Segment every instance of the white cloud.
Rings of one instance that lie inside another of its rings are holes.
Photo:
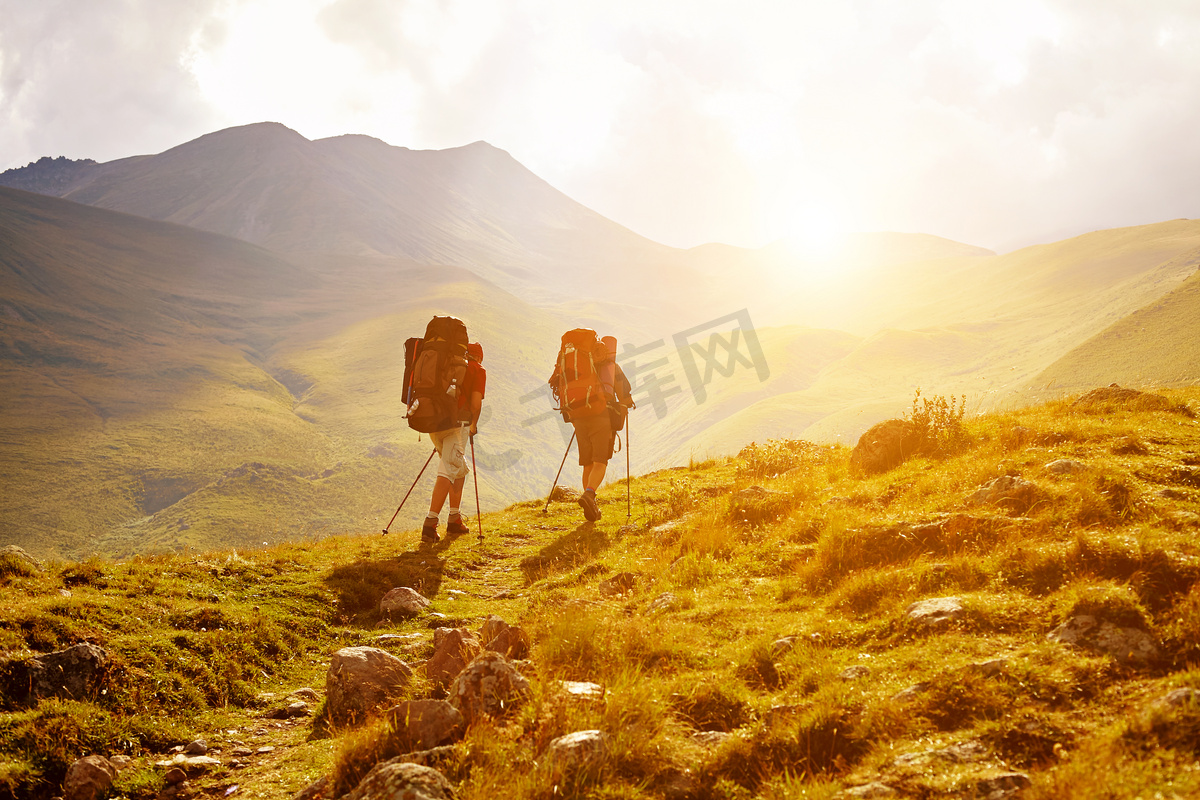
[[[989,246],[1200,213],[1200,198],[1192,188],[1200,177],[1200,5],[1173,0],[1016,0],[1003,4],[957,0],[818,2],[814,0],[576,0],[202,0],[185,4],[127,0],[65,0],[50,5],[0,1],[0,168],[20,165],[41,155],[110,158],[160,150],[223,126],[275,119],[311,137],[363,132],[403,146],[441,148],[486,139],[585,204],[655,239],[684,247],[716,239],[754,245],[816,224],[853,229],[924,231]]]

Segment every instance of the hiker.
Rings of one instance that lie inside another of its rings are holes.
[[[486,383],[486,373],[482,365],[483,349],[479,342],[468,342],[465,324],[456,317],[434,317],[428,324],[424,338],[407,340],[404,396],[408,409],[406,416],[410,428],[429,434],[439,458],[437,476],[421,536],[423,542],[436,543],[440,538],[437,532],[441,510],[449,498],[449,511],[446,528],[447,534],[461,534],[469,532],[460,510],[461,499],[469,469],[465,460],[470,438],[476,434]]]
[[[467,365],[462,386],[458,393],[457,407],[459,424],[446,430],[431,432],[430,437],[439,455],[439,465],[428,512],[422,528],[422,542],[436,543],[440,538],[437,533],[440,513],[448,496],[450,502],[445,533],[456,535],[470,532],[461,515],[460,503],[466,479],[470,471],[466,461],[468,438],[476,434],[486,383],[486,372],[482,366],[483,356],[482,346],[476,341],[467,345],[466,354]]]
[[[578,501],[588,522],[598,521],[602,515],[596,501],[595,490],[603,484],[608,462],[613,455],[616,431],[623,429],[628,409],[633,407],[630,383],[616,362],[616,338],[609,337],[599,340],[594,330],[581,328],[564,333],[555,369],[549,381],[564,419],[573,425],[578,446],[579,464],[583,468],[582,481],[583,492]]]

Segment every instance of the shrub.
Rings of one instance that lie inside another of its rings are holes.
[[[947,398],[942,395],[936,395],[931,399],[921,397],[921,388],[916,388],[912,404],[911,411],[906,417],[919,431],[921,439],[920,453],[927,455],[948,455],[961,451],[970,441],[963,424],[966,399],[965,395]]]

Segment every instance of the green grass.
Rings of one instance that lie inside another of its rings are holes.
[[[1026,797],[1127,797],[1196,793],[1193,709],[1155,706],[1172,688],[1200,685],[1200,567],[1196,536],[1200,491],[1191,481],[1200,446],[1199,423],[1171,407],[1200,401],[1196,390],[1179,390],[1166,410],[1079,409],[1065,402],[964,420],[968,445],[935,458],[918,457],[885,474],[859,478],[847,468],[848,449],[791,441],[756,443],[739,454],[639,477],[628,522],[623,481],[610,482],[600,493],[603,521],[587,526],[573,502],[523,503],[486,516],[484,543],[471,536],[419,548],[412,530],[374,537],[338,536],[253,550],[47,563],[39,574],[7,561],[0,575],[0,644],[11,659],[91,640],[113,654],[105,695],[91,701],[17,702],[9,688],[0,717],[0,794],[50,798],[69,762],[87,752],[126,753],[135,759],[111,796],[142,800],[162,786],[152,763],[171,747],[200,736],[225,749],[260,726],[266,691],[281,699],[302,685],[322,689],[330,654],[346,644],[369,644],[378,633],[421,633],[399,657],[412,661],[431,654],[428,621],[381,621],[377,601],[394,584],[419,588],[448,622],[477,629],[491,613],[524,627],[532,636],[532,699],[505,717],[472,725],[441,767],[462,798],[665,797],[681,791],[716,798],[830,797],[848,787],[880,780],[914,797],[966,792],[1009,768],[1023,770],[1033,783]],[[241,770],[222,767],[199,781],[212,790],[233,784],[263,797],[286,797],[319,775],[335,775],[347,787],[394,749],[385,726],[330,733],[316,721],[273,733],[291,756]],[[1147,631],[1160,646],[1161,658],[1140,668],[1097,652],[1047,643],[1048,631],[1081,612]],[[596,728],[611,735],[607,758],[581,772],[562,772],[546,763],[545,750],[556,736]],[[969,506],[967,499],[980,484],[1004,474],[1018,474],[1039,486],[1039,501],[1027,508]],[[918,599],[961,596],[964,615],[931,629],[906,619],[905,609]],[[561,690],[563,680],[597,682],[604,696],[580,699]],[[1044,466],[1064,457],[1088,464],[1088,472],[1057,477]],[[980,754],[957,762],[919,754],[954,746]],[[623,572],[635,576],[625,592],[605,595],[600,584]],[[716,731],[733,738],[705,746],[693,734]]]

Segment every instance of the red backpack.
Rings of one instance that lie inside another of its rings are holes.
[[[466,367],[466,352],[468,338],[465,324],[457,318],[448,316],[436,316],[428,323],[424,338],[410,338],[405,343],[405,371],[402,397],[407,408],[406,418],[411,429],[426,433],[447,430],[459,424],[457,394],[462,391]]]
[[[554,373],[549,381],[563,417],[568,421],[598,415],[607,411],[608,401],[600,377],[601,368],[610,358],[607,349],[598,339],[595,330],[581,328],[569,331],[563,335]]]

